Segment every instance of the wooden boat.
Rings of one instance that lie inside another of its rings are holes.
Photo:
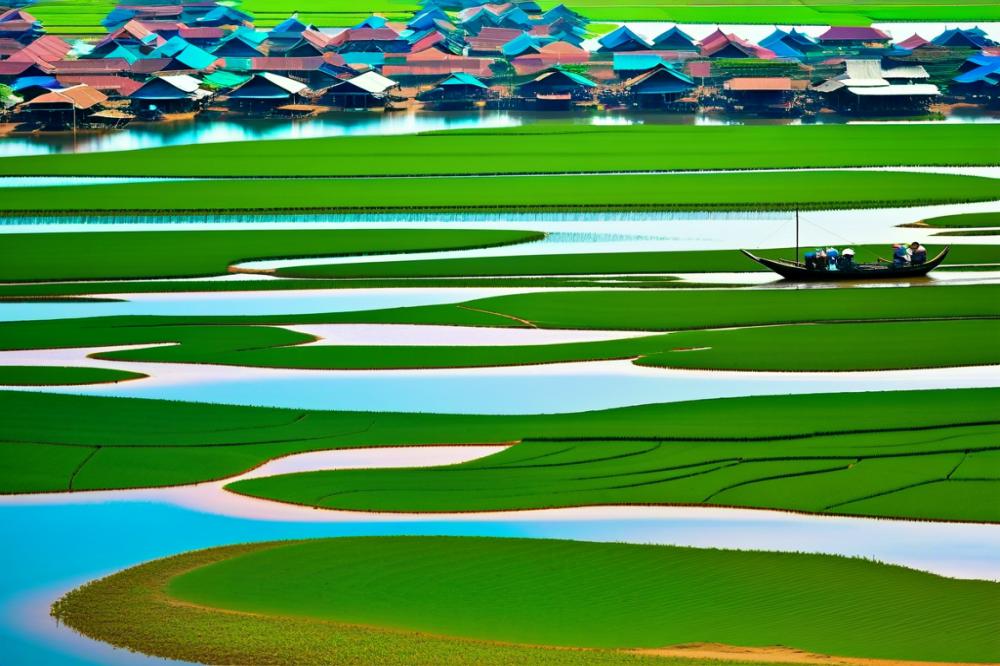
[[[746,250],[741,250],[746,256],[776,273],[789,280],[802,281],[830,281],[855,280],[899,279],[923,277],[942,263],[948,254],[950,247],[946,247],[933,258],[922,264],[896,267],[889,263],[857,264],[855,268],[849,271],[818,269],[808,269],[803,263],[779,259],[770,259],[757,256]]]

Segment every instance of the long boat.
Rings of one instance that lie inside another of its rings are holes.
[[[809,269],[801,262],[778,259],[770,259],[757,256],[746,250],[740,250],[749,258],[789,280],[802,281],[867,280],[923,277],[942,263],[948,254],[950,247],[946,247],[933,258],[922,264],[897,267],[889,263],[857,264],[850,270]]]

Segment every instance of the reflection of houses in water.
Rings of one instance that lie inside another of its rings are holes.
[[[903,66],[890,69],[883,69],[881,61],[872,59],[846,60],[846,72],[812,88],[822,95],[827,105],[840,112],[870,115],[912,113],[926,110],[930,102],[941,94],[936,85],[921,82],[930,78],[924,67],[917,65]]]

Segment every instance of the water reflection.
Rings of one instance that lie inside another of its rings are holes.
[[[522,111],[468,111],[436,112],[406,110],[397,112],[331,112],[304,119],[234,119],[202,117],[158,123],[133,123],[121,130],[90,130],[73,132],[49,132],[26,135],[12,133],[0,138],[0,157],[48,154],[117,151],[204,143],[353,136],[409,134],[436,130],[510,127],[539,122],[609,125],[664,124],[677,125],[797,125],[803,122],[796,118],[770,118],[732,117],[716,113],[679,114],[624,111],[618,110],[538,113]],[[937,123],[999,122],[1000,118],[991,113],[965,110],[959,113],[950,112],[941,120],[929,121]],[[839,124],[854,122],[853,118],[824,114],[815,119],[815,124]]]

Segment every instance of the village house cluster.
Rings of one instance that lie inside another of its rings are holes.
[[[352,27],[320,28],[293,16],[270,29],[257,29],[251,15],[210,0],[168,5],[118,5],[103,21],[107,35],[89,43],[45,34],[43,25],[25,9],[0,10],[0,114],[28,128],[59,128],[125,124],[136,118],[151,120],[179,114],[224,113],[288,117],[309,115],[329,109],[476,108],[568,109],[572,107],[635,108],[689,111],[712,109],[735,114],[794,115],[832,112],[866,115],[922,113],[935,102],[960,102],[996,106],[1000,89],[1000,48],[980,29],[949,29],[929,40],[917,34],[898,42],[874,27],[832,27],[814,38],[798,30],[776,29],[757,44],[719,29],[698,41],[676,25],[649,39],[624,25],[594,38],[587,18],[562,4],[543,12],[533,0],[515,0],[501,4],[472,4],[465,0],[431,0],[404,25],[374,15]]]

